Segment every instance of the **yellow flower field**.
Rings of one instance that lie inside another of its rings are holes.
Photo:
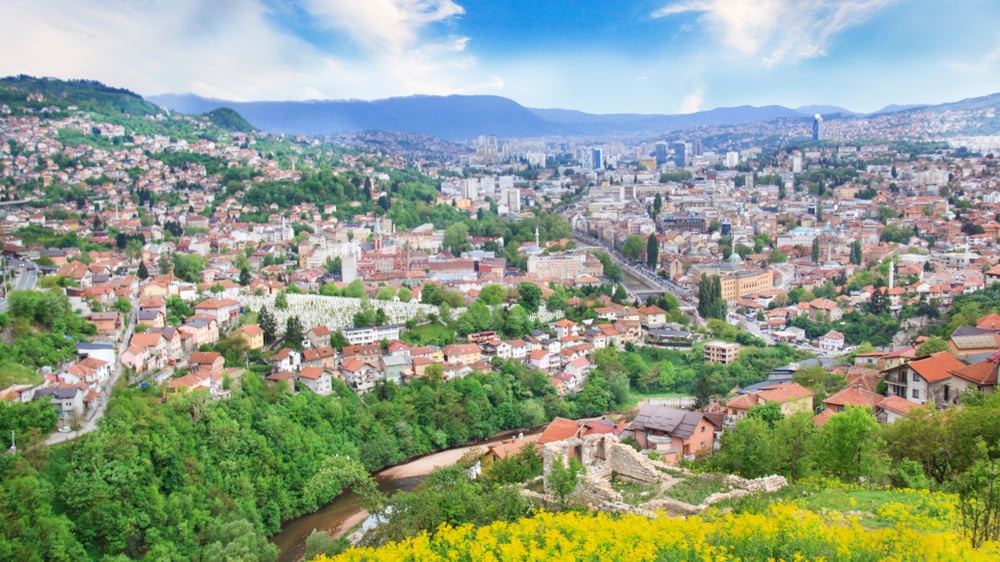
[[[800,506],[797,501],[773,503],[760,513],[713,513],[696,517],[651,519],[634,515],[589,514],[544,512],[513,524],[497,523],[477,529],[467,525],[455,528],[443,525],[432,535],[425,534],[376,549],[368,548],[351,549],[332,559],[338,561],[460,561],[543,560],[547,562],[590,560],[654,561],[799,560],[844,560],[861,561],[894,560],[931,561],[935,560],[990,561],[1000,560],[1000,545],[992,543],[980,549],[972,549],[959,533],[952,496],[923,492],[905,492],[917,495],[900,501],[885,502],[874,517],[892,524],[878,529],[866,528],[857,514],[848,515],[838,510],[813,511]],[[922,507],[912,510],[912,500]]]

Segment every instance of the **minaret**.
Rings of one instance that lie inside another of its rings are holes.
[[[539,239],[540,241],[539,234],[539,230],[537,222],[536,221],[535,237],[536,247],[537,245],[540,249],[540,244]]]
[[[889,275],[888,286],[891,291],[894,287],[894,278],[895,264],[891,260],[890,263]]]

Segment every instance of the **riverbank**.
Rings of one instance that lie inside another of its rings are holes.
[[[281,531],[269,539],[280,548],[278,562],[297,562],[305,556],[305,540],[313,530],[329,533],[334,538],[345,536],[366,520],[370,514],[361,507],[359,498],[352,492],[348,490],[338,496],[328,504],[315,512],[284,522]],[[399,490],[410,490],[417,486],[424,477],[439,467],[452,466],[469,451],[477,448],[485,452],[487,447],[491,444],[518,437],[521,431],[505,431],[497,434],[487,441],[428,454],[382,470],[374,475],[382,492],[391,494]],[[531,430],[520,438],[526,443],[537,441],[543,427]]]

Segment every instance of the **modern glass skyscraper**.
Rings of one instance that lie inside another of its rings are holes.
[[[821,131],[823,119],[821,115],[817,114],[814,117],[812,135],[813,140],[817,141],[821,139]]]

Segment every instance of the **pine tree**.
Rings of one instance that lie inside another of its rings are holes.
[[[258,318],[258,325],[263,331],[265,342],[269,344],[273,342],[275,339],[277,331],[277,323],[273,314],[265,307],[263,307],[260,312]]]
[[[850,247],[850,263],[856,265],[861,265],[863,258],[861,242],[859,240],[855,240]]]
[[[248,269],[244,267],[240,272],[238,281],[241,286],[248,286],[252,280],[251,275]]]
[[[818,263],[820,260],[820,243],[819,236],[813,239],[811,255],[813,263]]]
[[[647,266],[651,269],[655,270],[658,266],[659,256],[659,243],[658,238],[655,233],[649,235],[647,242]]]
[[[137,271],[137,275],[140,279],[144,280],[149,277],[149,272],[144,262],[140,262],[140,264]]]
[[[657,193],[654,199],[653,208],[654,219],[657,215],[658,216],[662,208],[663,203],[663,199],[660,193]]]
[[[302,343],[304,336],[304,328],[302,323],[298,316],[290,316],[286,321],[284,337],[283,342],[285,346],[296,349],[301,349]]]

